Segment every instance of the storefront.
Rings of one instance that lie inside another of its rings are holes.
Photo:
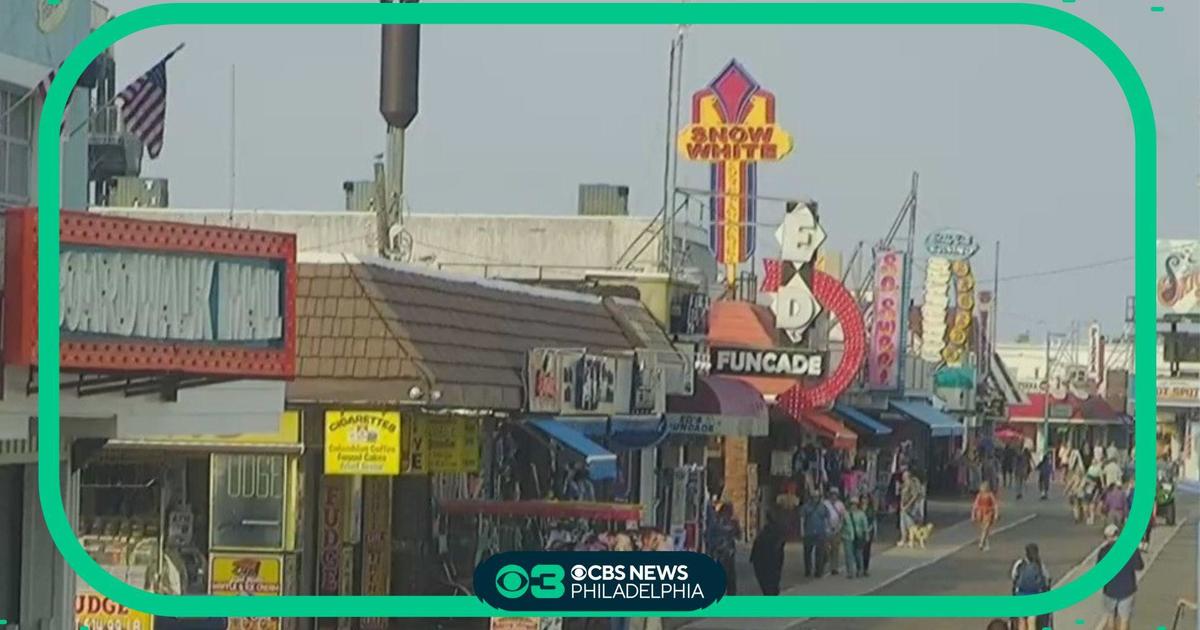
[[[457,594],[482,556],[526,533],[503,526],[522,519],[495,516],[518,513],[553,496],[558,478],[542,470],[560,461],[587,466],[600,492],[615,490],[618,467],[637,467],[599,443],[632,439],[628,424],[659,428],[662,405],[645,413],[641,407],[592,408],[585,412],[541,411],[530,400],[547,379],[537,379],[527,394],[529,352],[538,348],[587,348],[587,355],[643,359],[610,299],[420,270],[377,259],[326,254],[301,257],[298,288],[299,330],[298,377],[288,385],[288,408],[300,413],[304,446],[302,495],[317,498],[303,503],[299,540],[301,563],[299,592],[306,594]],[[532,421],[583,415],[603,424],[603,437],[592,438],[560,421],[569,434]],[[303,627],[384,628],[387,620],[306,620]],[[616,384],[602,379],[578,392],[595,398],[580,406],[611,404],[606,395]],[[643,510],[627,503],[619,517]]]
[[[928,486],[930,492],[951,492],[956,490],[957,477],[951,465],[965,431],[963,425],[955,418],[939,410],[926,400],[916,399],[889,400],[887,411],[880,412],[879,417],[887,422],[893,430],[892,439],[895,445],[890,466],[894,472],[906,469],[916,472]]]
[[[62,212],[60,232],[60,413],[62,494],[67,514],[97,558],[121,577],[146,584],[147,575],[130,576],[124,567],[157,565],[164,547],[161,494],[149,499],[170,469],[161,458],[143,465],[133,481],[118,474],[107,480],[94,478],[87,466],[118,450],[105,444],[133,443],[152,435],[163,444],[181,435],[279,431],[284,385],[294,366],[294,238],[289,235],[100,217],[83,213]],[[8,509],[0,534],[0,550],[0,597],[18,604],[6,610],[18,627],[70,627],[81,617],[104,623],[113,603],[85,591],[76,599],[76,580],[55,551],[41,520],[36,487],[37,373],[36,210],[11,208],[5,214],[4,299],[4,395],[0,407],[0,437],[8,441],[0,453],[0,492]],[[137,544],[113,550],[112,537],[122,537]],[[191,565],[207,564],[209,557],[194,557]]]
[[[111,573],[139,588],[170,595],[277,595],[295,593],[298,562],[295,543],[298,507],[298,464],[301,448],[298,413],[284,412],[277,432],[264,434],[169,436],[109,440],[82,468],[78,535],[86,550]],[[80,580],[78,586],[77,623],[102,628],[106,622],[123,621],[122,628],[131,628],[134,621],[143,621],[142,628],[171,628],[172,620],[158,619],[148,626],[149,615],[132,611],[111,612],[103,598]],[[293,627],[292,619],[231,619],[227,628],[279,629]]]
[[[669,396],[667,402],[667,418],[668,441],[662,446],[660,484],[662,498],[658,521],[669,530],[676,541],[682,536],[682,549],[699,550],[702,541],[706,507],[711,496],[717,495],[724,480],[723,439],[746,439],[769,436],[770,424],[767,406],[760,393],[753,386],[733,378],[709,375],[696,377],[696,393],[691,396]]]
[[[1156,455],[1161,459],[1167,459],[1181,464],[1183,476],[1188,479],[1200,479],[1200,453],[1196,453],[1197,440],[1200,435],[1200,379],[1159,376],[1157,388],[1157,432]],[[1133,379],[1131,375],[1131,393]]]
[[[1094,395],[1084,399],[1069,393],[1062,398],[1050,398],[1049,402],[1043,393],[1028,393],[1027,397],[1029,402],[1023,405],[1008,405],[1008,422],[997,429],[1019,432],[1025,440],[1032,441],[1036,450],[1047,446],[1055,449],[1064,443],[1078,449],[1087,456],[1097,447],[1113,446],[1123,450],[1131,446],[1132,432],[1132,418],[1113,409],[1105,399]],[[1043,435],[1049,435],[1049,444],[1041,445]]]

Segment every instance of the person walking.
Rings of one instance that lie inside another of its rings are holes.
[[[846,508],[837,489],[832,487],[828,493],[828,498],[824,504],[830,513],[830,517],[826,539],[828,547],[827,554],[831,575],[838,575],[839,560],[842,554],[842,541],[841,532],[846,516]]]
[[[1145,566],[1140,551],[1135,549],[1132,555],[1125,565],[1102,590],[1102,598],[1106,630],[1129,630],[1134,606],[1134,600],[1137,589],[1137,573],[1144,570]],[[1117,526],[1110,524],[1104,530],[1105,542],[1097,554],[1097,564],[1103,559],[1115,544],[1119,530]]]
[[[1055,459],[1053,451],[1047,450],[1043,455],[1038,467],[1038,486],[1041,502],[1048,499],[1052,479],[1055,469]]]
[[[1014,563],[1011,573],[1013,588],[1013,595],[1034,595],[1049,591],[1052,583],[1049,573],[1040,558],[1039,548],[1036,544],[1030,543],[1025,547],[1025,555]],[[1047,626],[1043,617],[1023,617],[1016,619],[1014,630],[1039,630]]]
[[[710,554],[724,569],[726,577],[726,596],[737,595],[736,555],[736,544],[742,534],[740,524],[734,516],[732,504],[727,502],[721,505],[717,512],[715,520],[710,530],[712,544],[710,548]]]
[[[1015,455],[1013,473],[1015,478],[1014,481],[1016,485],[1016,500],[1022,499],[1025,486],[1032,471],[1032,452],[1028,447],[1024,447]]]
[[[1013,480],[1013,472],[1015,461],[1015,453],[1013,448],[1010,444],[1006,444],[1002,450],[1000,460],[1004,486],[1006,488],[1011,488]]]
[[[1118,484],[1111,484],[1105,493],[1102,504],[1102,512],[1107,518],[1109,524],[1119,528],[1123,526],[1127,515],[1126,511],[1128,507],[1128,498],[1124,489]]]
[[[804,571],[805,577],[822,578],[825,570],[826,539],[829,526],[829,512],[822,501],[816,496],[810,496],[804,506],[802,515],[803,525]]]
[[[905,471],[902,477],[899,512],[900,526],[900,540],[897,546],[902,547],[909,545],[909,529],[917,524],[916,518],[917,506],[921,499],[918,483],[911,471]]]
[[[996,496],[991,490],[990,484],[983,482],[975,498],[972,509],[972,519],[977,525],[980,531],[978,546],[981,551],[988,551],[990,547],[989,540],[992,529],[998,517],[998,500]]]
[[[779,595],[781,578],[785,552],[786,532],[776,511],[767,511],[765,524],[753,543],[749,560],[754,568],[755,576],[763,595],[774,596]]]
[[[861,503],[867,524],[867,529],[863,544],[862,565],[862,576],[869,577],[870,566],[873,543],[878,531],[878,504],[874,497],[869,493],[864,492],[860,498]]]
[[[1087,497],[1087,502],[1085,507],[1088,525],[1093,525],[1103,497],[1106,486],[1103,482],[1103,465],[1100,460],[1094,459],[1085,472],[1085,493]]]
[[[846,564],[846,578],[851,579],[864,576],[863,550],[869,526],[867,516],[862,507],[858,497],[851,497],[841,534]]]

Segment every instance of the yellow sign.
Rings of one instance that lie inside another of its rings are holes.
[[[480,469],[478,422],[473,418],[447,418],[420,416],[410,422],[411,427],[406,444],[406,472],[418,474],[431,473],[476,473]]]
[[[362,411],[328,411],[325,420],[325,473],[329,475],[398,475],[400,471],[400,415],[396,412]]]
[[[300,443],[299,418],[299,411],[286,411],[280,416],[279,431],[275,433],[213,434],[177,435],[139,438],[135,441],[194,443],[262,444],[296,444]]]
[[[283,594],[283,557],[275,555],[239,554],[214,554],[210,557],[210,594],[220,596],[279,596]],[[227,628],[231,630],[280,630],[282,621],[278,618],[229,618]]]
[[[102,595],[95,593],[80,593],[76,596],[75,613],[76,626],[99,630],[153,630],[153,617],[149,614],[132,610]]]

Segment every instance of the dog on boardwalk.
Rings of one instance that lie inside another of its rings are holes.
[[[920,525],[915,525],[908,528],[908,536],[905,542],[908,547],[912,548],[919,547],[923,549],[926,548],[928,542],[933,532],[933,523],[927,523]]]

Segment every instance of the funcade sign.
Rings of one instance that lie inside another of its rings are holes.
[[[178,341],[209,341],[247,343],[279,341],[283,336],[283,315],[281,311],[282,272],[275,267],[236,260],[220,260],[215,258],[123,251],[64,248],[60,260],[60,329],[66,334],[81,336],[107,336]]]

